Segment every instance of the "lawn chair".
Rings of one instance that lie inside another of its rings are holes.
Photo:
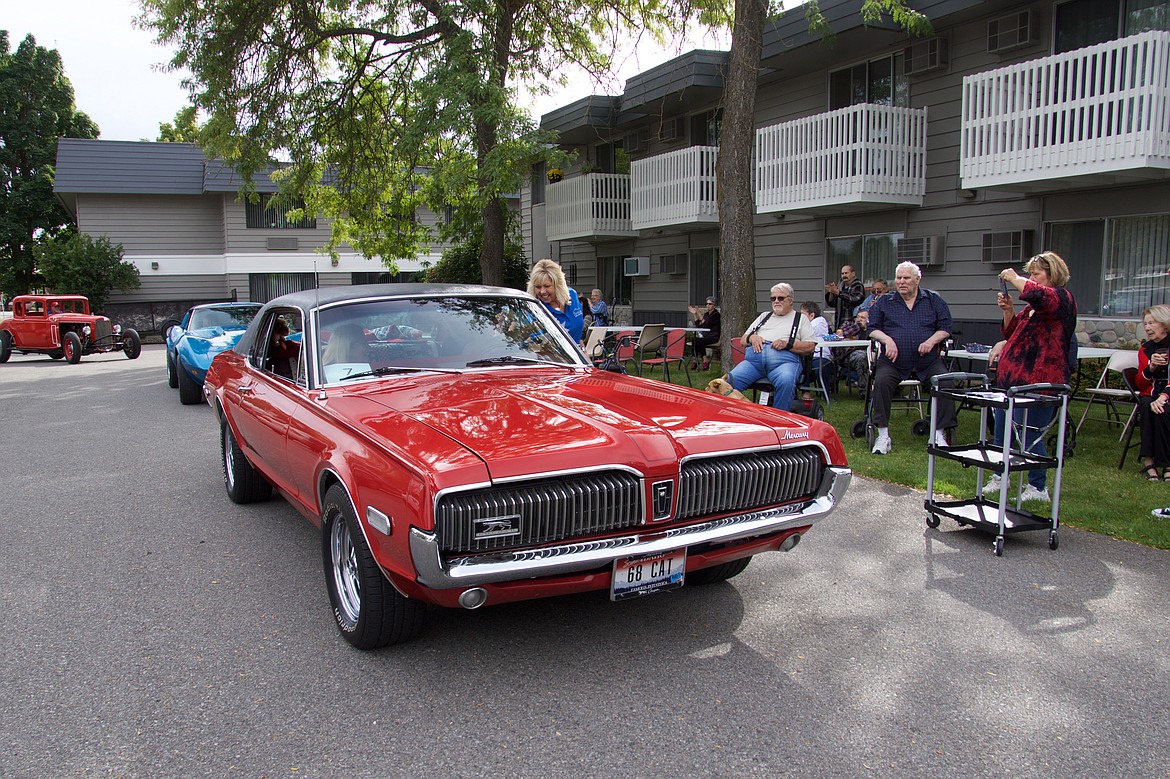
[[[1125,431],[1137,412],[1137,402],[1135,393],[1125,386],[1123,374],[1126,368],[1138,368],[1138,354],[1136,350],[1118,350],[1111,355],[1105,368],[1095,386],[1086,390],[1089,401],[1076,428],[1077,433],[1088,417],[1093,404],[1099,401],[1105,405],[1105,416],[1092,418],[1110,424],[1122,424],[1121,410],[1117,406],[1130,404],[1130,413],[1119,440],[1125,436]],[[1108,380],[1111,373],[1117,373],[1123,386],[1118,388],[1108,386]]]
[[[686,346],[686,330],[679,329],[665,332],[665,347],[658,350],[658,356],[651,358],[643,358],[640,364],[650,366],[662,366],[665,381],[670,382],[669,372],[671,363],[678,363],[683,367],[688,386],[693,386],[689,376],[689,369],[685,352]]]

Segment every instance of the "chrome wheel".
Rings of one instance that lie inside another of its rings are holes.
[[[330,524],[330,543],[331,571],[336,595],[337,617],[344,627],[355,628],[361,613],[361,590],[357,557],[347,524],[339,517]]]

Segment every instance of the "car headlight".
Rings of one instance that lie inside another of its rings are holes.
[[[121,326],[119,325],[113,325],[112,330],[113,334],[117,335],[121,333]]]
[[[90,325],[83,325],[82,332],[87,338],[91,334],[92,330]]]

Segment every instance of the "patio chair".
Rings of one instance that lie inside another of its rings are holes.
[[[1138,355],[1136,350],[1118,350],[1112,354],[1096,385],[1085,390],[1090,399],[1077,426],[1077,433],[1089,416],[1090,411],[1095,403],[1100,402],[1105,405],[1105,416],[1091,418],[1111,424],[1123,424],[1119,406],[1130,405],[1129,421],[1133,419],[1137,411],[1136,395],[1125,386],[1123,373],[1126,368],[1137,368]],[[1118,388],[1108,386],[1109,376],[1113,373],[1117,374],[1122,387]],[[1125,434],[1125,428],[1130,424],[1127,420],[1119,441]]]
[[[660,323],[644,325],[634,346],[634,358],[638,376],[641,376],[643,372],[642,368],[647,358],[656,358],[665,345],[665,325]]]
[[[643,358],[641,364],[651,366],[661,366],[664,374],[664,380],[670,382],[669,372],[671,363],[677,363],[683,367],[688,386],[693,386],[689,374],[686,355],[686,331],[681,329],[666,331],[664,336],[665,346],[658,350],[658,356],[651,358]]]
[[[1137,367],[1128,367],[1122,370],[1122,378],[1125,386],[1131,394],[1135,407],[1135,412],[1131,414],[1122,435],[1123,443],[1118,469],[1122,470],[1130,448],[1140,448],[1140,430],[1138,430],[1138,441],[1133,441],[1133,434],[1138,425],[1137,407],[1140,402],[1136,385]]]

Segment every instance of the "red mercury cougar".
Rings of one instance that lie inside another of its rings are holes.
[[[619,600],[732,578],[758,553],[792,549],[811,525],[836,509],[852,478],[838,435],[824,422],[645,378],[597,369],[537,300],[517,290],[487,287],[395,284],[314,290],[279,297],[263,307],[235,348],[214,358],[203,389],[220,427],[224,480],[229,497],[238,504],[267,499],[274,488],[320,528],[325,578],[335,620],[344,638],[365,650],[409,639],[422,630],[430,606],[467,608],[597,590]]]

